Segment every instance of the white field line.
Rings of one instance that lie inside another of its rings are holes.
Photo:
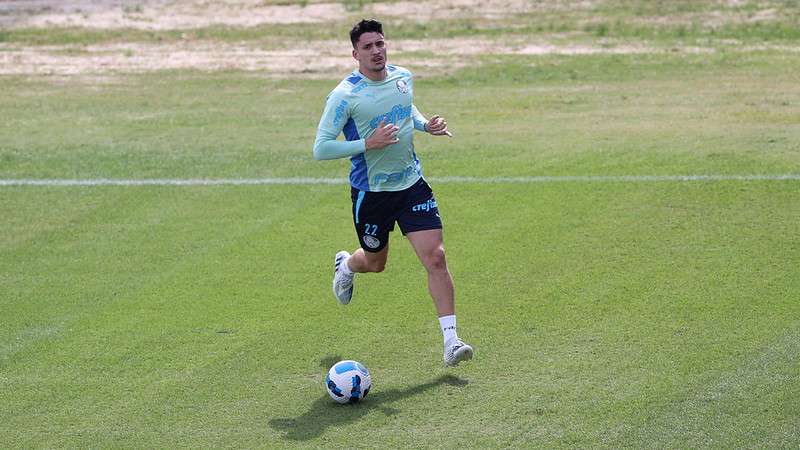
[[[781,174],[773,175],[751,174],[749,175],[632,175],[610,176],[540,176],[494,177],[449,176],[428,178],[432,183],[477,184],[524,184],[570,182],[620,182],[624,183],[639,182],[745,181],[800,181],[800,174]],[[59,179],[0,179],[0,187],[17,186],[184,186],[249,185],[339,185],[348,183],[346,178],[287,177],[283,178],[221,179]]]

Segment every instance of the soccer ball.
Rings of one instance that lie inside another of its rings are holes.
[[[343,360],[333,365],[330,369],[326,377],[326,386],[328,394],[338,403],[356,403],[365,398],[371,387],[371,378],[368,369],[360,363],[352,360]]]

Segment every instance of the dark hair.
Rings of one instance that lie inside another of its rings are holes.
[[[356,44],[362,34],[369,32],[376,32],[383,35],[382,27],[381,23],[375,20],[369,19],[363,19],[352,28],[350,32],[350,37],[353,47],[356,48]]]

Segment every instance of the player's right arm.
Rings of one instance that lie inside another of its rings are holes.
[[[335,91],[327,98],[325,109],[319,123],[313,151],[314,158],[318,160],[336,159],[350,157],[369,150],[381,149],[398,142],[399,127],[393,124],[386,124],[382,121],[378,127],[366,138],[355,139],[358,135],[353,123],[350,132],[357,135],[345,136],[349,139],[342,141],[336,139],[342,131],[350,118],[351,104],[340,92]]]
[[[355,135],[349,137],[353,140],[336,140],[350,118],[351,104],[339,90],[334,90],[327,98],[326,105],[319,123],[313,150],[314,159],[320,160],[335,159],[353,156],[366,151],[365,139],[354,139]]]
[[[384,148],[395,143],[399,142],[399,138],[397,136],[399,132],[399,127],[393,124],[385,124],[385,121],[381,121],[379,125],[369,137],[365,141],[366,150],[375,150]]]

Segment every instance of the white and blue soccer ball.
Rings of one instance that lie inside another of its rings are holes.
[[[331,367],[326,377],[326,386],[328,394],[338,403],[356,403],[364,399],[367,395],[371,387],[371,378],[368,369],[360,363],[352,360],[344,360],[337,363]]]

